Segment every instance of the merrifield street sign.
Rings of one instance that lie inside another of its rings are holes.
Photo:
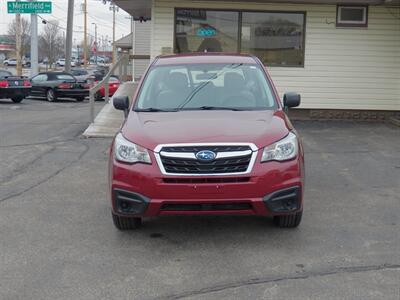
[[[52,2],[46,1],[30,2],[26,2],[8,1],[7,4],[8,13],[11,14],[48,14],[52,13]]]

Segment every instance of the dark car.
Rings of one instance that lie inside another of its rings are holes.
[[[19,103],[30,94],[31,90],[31,84],[28,78],[21,76],[13,76],[11,72],[4,70],[0,70],[0,99],[7,98],[11,98],[12,102]]]
[[[73,98],[79,101],[83,101],[85,97],[89,95],[89,85],[85,82],[80,82],[72,75],[68,73],[62,72],[43,72],[45,73],[40,73],[32,78],[31,77],[32,89],[31,95],[38,97],[44,97],[51,102],[55,101],[59,98]]]
[[[174,215],[248,215],[271,216],[278,227],[297,227],[302,219],[304,184],[304,158],[301,140],[285,112],[286,108],[298,106],[300,102],[300,94],[286,93],[281,101],[269,74],[258,58],[246,55],[207,54],[166,56],[156,58],[150,66],[138,88],[131,105],[128,97],[113,97],[114,107],[124,111],[126,118],[111,147],[109,166],[109,190],[114,224],[119,230],[138,228],[143,217]]]
[[[86,81],[87,79],[90,75],[89,71],[84,69],[75,69],[71,70],[71,73],[77,80],[82,81]]]

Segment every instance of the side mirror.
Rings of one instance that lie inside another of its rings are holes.
[[[128,115],[129,104],[129,100],[128,96],[116,96],[118,97],[113,97],[113,104],[115,108],[115,109],[119,110],[123,110],[124,112],[125,117],[129,116]]]
[[[289,92],[284,94],[283,101],[284,107],[288,108],[292,107],[296,107],[300,105],[301,98],[300,94],[298,94],[293,92]]]

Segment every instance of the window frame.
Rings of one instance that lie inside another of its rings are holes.
[[[368,26],[368,5],[339,5],[341,4],[337,5],[336,14],[336,27],[339,28],[367,28]],[[340,20],[341,14],[341,8],[342,8],[363,9],[364,21],[344,21]]]
[[[236,9],[229,9],[213,8],[209,9],[190,7],[174,7],[174,17],[173,48],[173,53],[179,54],[176,50],[177,48],[176,41],[177,25],[176,20],[177,14],[177,10],[192,10],[211,11],[238,12],[238,36],[237,40],[238,44],[236,53],[241,54],[242,47],[241,43],[242,37],[242,27],[243,13],[269,13],[292,14],[303,14],[303,28],[302,47],[303,59],[302,64],[296,65],[266,65],[261,62],[263,66],[268,66],[268,68],[305,68],[305,59],[306,37],[306,26],[307,12],[299,10],[258,10]],[[254,54],[248,53],[252,55]]]

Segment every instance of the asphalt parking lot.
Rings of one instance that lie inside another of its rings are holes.
[[[89,107],[87,102],[62,101],[54,103],[30,99],[17,104],[0,99],[0,299],[360,299],[400,299],[400,128],[380,123],[331,122],[296,122],[295,126],[302,135],[306,153],[306,166],[307,178],[303,221],[299,228],[286,230],[273,227],[271,220],[257,217],[167,217],[145,220],[141,231],[119,232],[113,227],[106,192],[106,170],[110,139],[85,139],[80,136],[88,124]],[[96,103],[98,110],[103,103]]]

